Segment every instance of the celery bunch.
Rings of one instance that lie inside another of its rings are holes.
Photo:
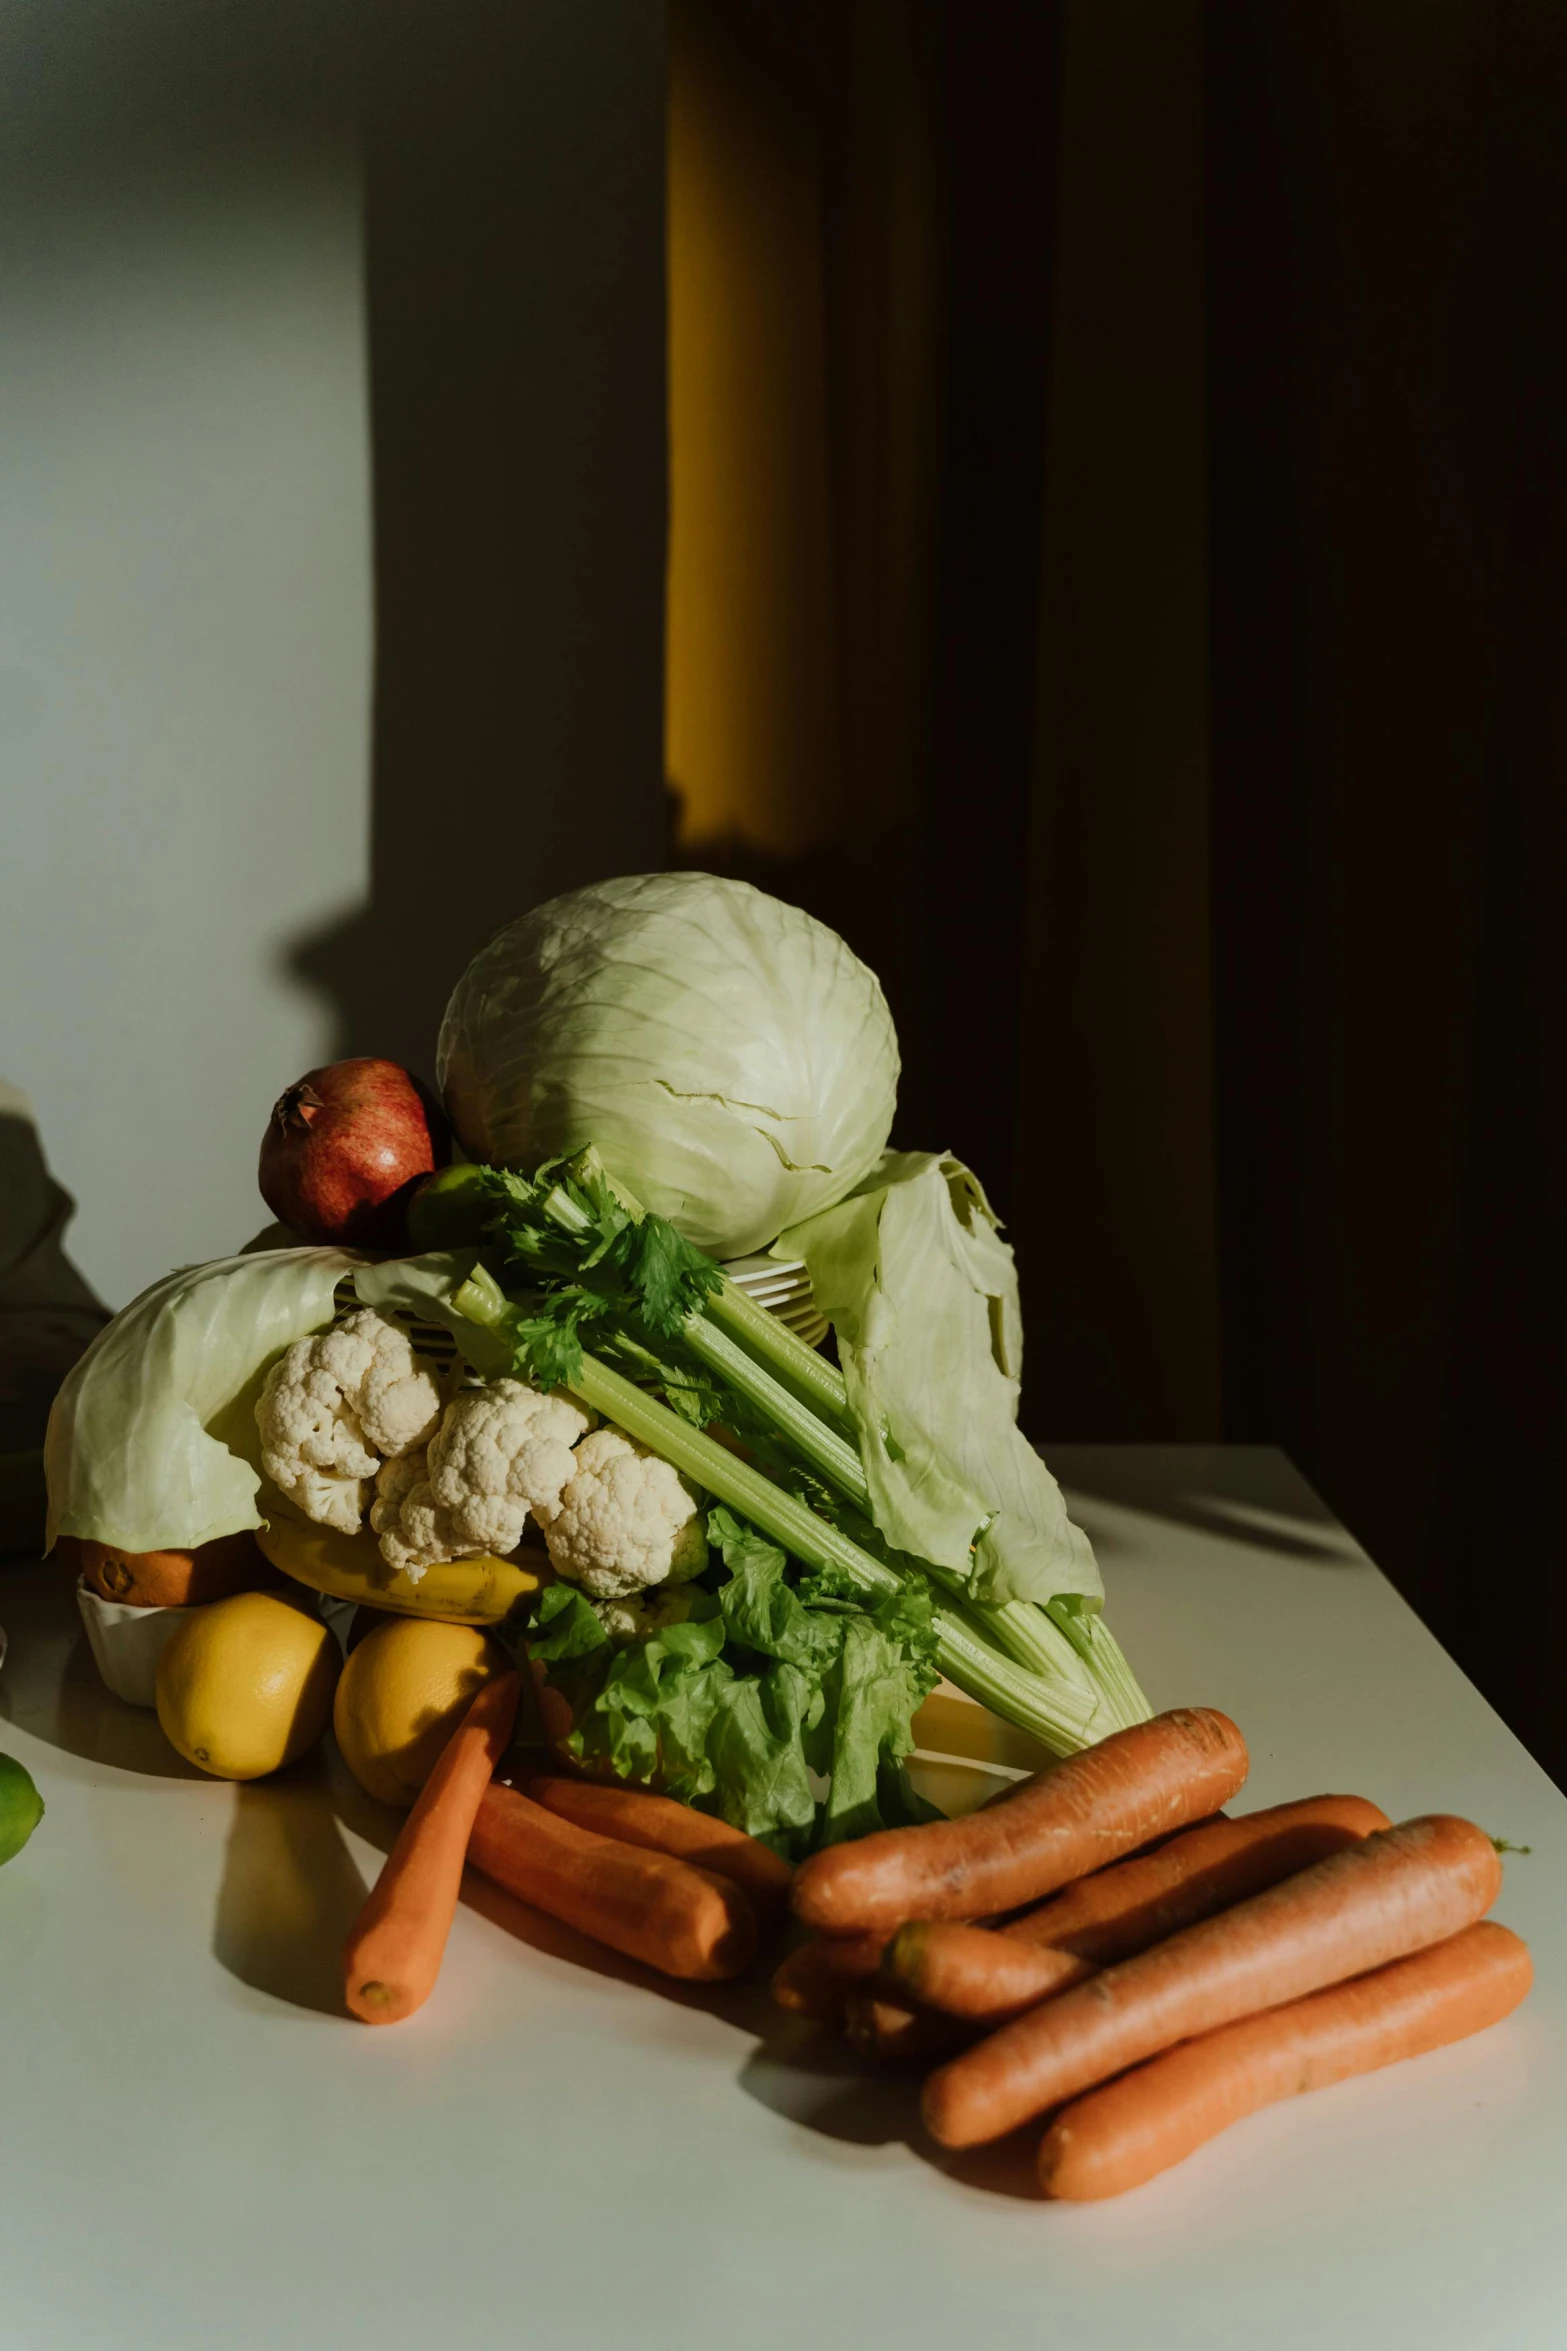
[[[546,1388],[562,1386],[706,1491],[810,1576],[871,1607],[895,1599],[909,1585],[930,1591],[929,1625],[935,1664],[956,1686],[1062,1755],[1148,1716],[1150,1710],[1103,1618],[1073,1592],[1045,1602],[977,1600],[963,1571],[894,1549],[876,1529],[861,1438],[839,1371],[742,1292],[664,1220],[644,1214],[616,1190],[591,1151],[527,1176],[489,1169],[452,1170],[447,1203],[480,1242],[479,1258],[450,1301],[457,1317],[486,1333],[482,1360]]]

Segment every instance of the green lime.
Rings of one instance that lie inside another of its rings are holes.
[[[494,1207],[483,1191],[484,1170],[462,1162],[440,1170],[423,1179],[407,1203],[406,1222],[409,1241],[414,1250],[450,1249],[479,1242]]]
[[[11,1860],[27,1842],[43,1815],[45,1807],[32,1778],[22,1765],[7,1755],[0,1754],[0,1865]]]

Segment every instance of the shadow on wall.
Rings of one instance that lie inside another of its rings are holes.
[[[383,1053],[429,1075],[444,1000],[469,958],[494,932],[544,898],[607,875],[663,867],[670,833],[662,775],[662,609],[664,553],[664,43],[660,13],[632,0],[533,0],[527,11],[471,0],[434,12],[397,0],[367,23],[360,62],[377,611],[370,905],[291,946],[287,968],[326,996],[338,1017],[337,1051]]]
[[[75,1204],[49,1174],[28,1102],[0,1078],[0,1557],[37,1550],[43,1538],[44,1501],[40,1455],[51,1403],[63,1378],[107,1319],[107,1311],[64,1253],[63,1237]]]

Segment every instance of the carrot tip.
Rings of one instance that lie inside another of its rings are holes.
[[[357,1998],[367,2006],[377,2009],[383,2009],[392,2005],[396,1997],[393,1987],[383,1982],[372,1980],[357,1986]]]

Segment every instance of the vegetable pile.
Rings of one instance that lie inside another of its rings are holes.
[[[805,1938],[769,1958],[781,2006],[846,2028],[865,2053],[933,2059],[922,2114],[938,2143],[967,2147],[1051,2114],[1037,2163],[1046,2195],[1096,2198],[1138,2183],[1258,2105],[1459,2037],[1507,2013],[1530,1981],[1524,1946],[1484,1918],[1501,1878],[1491,1840],[1446,1815],[1394,1826],[1361,1798],[1328,1796],[1227,1820],[1248,1756],[1234,1724],[1202,1708],[1154,1718],[1107,1624],[1093,1551],[1018,1423],[1023,1335],[1014,1262],[977,1177],[947,1153],[888,1152],[898,1049],[877,982],[830,931],[746,885],[672,874],[604,884],[540,908],[487,947],[457,987],[440,1038],[444,1110],[397,1065],[364,1059],[310,1072],[281,1096],[262,1144],[262,1191],[290,1228],[156,1283],[103,1330],[61,1388],[45,1443],[51,1523],[105,1675],[201,1770],[241,1780],[286,1767],[331,1724],[345,1764],[374,1799],[412,1808],[343,1955],[348,2010],[376,2025],[412,2016],[434,1988],[468,1862],[513,1894],[640,1963],[693,1983],[740,1974],[792,1916]],[[909,1780],[916,1712],[942,1676],[1062,1759],[967,1820],[942,1820]],[[750,1296],[723,1261],[763,1250],[800,1270],[835,1342],[830,1358]],[[38,1800],[0,1757],[0,1862],[30,1833]],[[341,1664],[324,1602],[355,1604]]]
[[[1007,1416],[994,1446],[1012,1503],[989,1512],[976,1489],[970,1551],[959,1568],[898,1548],[905,1483],[921,1498],[913,1415],[902,1446],[889,1419],[876,1422],[892,1502],[871,1493],[863,1432],[845,1381],[669,1226],[626,1201],[590,1153],[532,1177],[468,1168],[441,1195],[447,1226],[466,1215],[484,1236],[481,1254],[377,1269],[376,1294],[444,1322],[477,1372],[501,1370],[518,1403],[560,1390],[609,1423],[548,1464],[552,1490],[531,1498],[559,1581],[540,1597],[528,1646],[573,1706],[570,1753],[693,1802],[708,1799],[734,1824],[794,1849],[913,1816],[903,1770],[913,1712],[941,1673],[1060,1753],[1148,1711],[1111,1635],[1086,1604],[1093,1563],[1051,1480]],[[907,1310],[882,1357],[925,1345],[922,1314]],[[446,1429],[430,1447],[432,1501],[459,1507],[463,1489],[437,1482]],[[912,1181],[936,1181],[950,1205],[949,1181],[934,1163]],[[979,1595],[1031,1586],[1044,1601]],[[1038,1472],[1013,1471],[1012,1440]],[[895,1175],[878,1184],[878,1206],[900,1188]],[[697,1526],[696,1490],[714,1502]]]
[[[671,874],[602,885],[539,909],[478,956],[449,1007],[440,1050],[448,1113],[460,1143],[507,1158],[436,1166],[446,1130],[406,1072],[365,1060],[313,1072],[284,1094],[262,1146],[268,1198],[301,1221],[304,1241],[174,1273],[116,1318],[65,1383],[48,1434],[51,1531],[84,1567],[109,1548],[131,1588],[149,1585],[149,1555],[201,1557],[248,1530],[284,1576],[374,1607],[484,1624],[546,1672],[571,1760],[706,1809],[790,1855],[925,1815],[905,1773],[915,1711],[941,1675],[1060,1755],[1146,1717],[1149,1709],[1106,1623],[1093,1552],[1018,1422],[1023,1329],[1012,1257],[977,1178],[949,1155],[884,1152],[898,1059],[877,982],[829,931],[745,885]],[[745,1293],[704,1245],[746,1250],[761,1242],[804,1269],[836,1339],[836,1364]]]

